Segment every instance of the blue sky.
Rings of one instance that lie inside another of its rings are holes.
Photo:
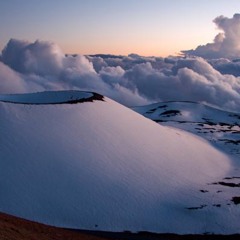
[[[223,15],[231,18],[234,13],[240,12],[240,0],[234,0],[137,0],[38,0],[2,0],[0,3],[0,49],[4,47],[10,38],[14,38],[32,41],[38,39],[56,42],[67,53],[79,53],[84,54],[103,53],[122,54],[137,53],[141,55],[147,55],[164,56],[177,53],[182,50],[191,49],[201,44],[205,44],[212,41],[217,32],[216,28],[212,21],[216,16]]]

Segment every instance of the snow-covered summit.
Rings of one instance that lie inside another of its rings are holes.
[[[162,102],[140,107],[132,108],[136,111],[162,125],[170,126],[185,130],[200,136],[204,138],[209,141],[222,150],[234,156],[240,156],[240,113],[230,112],[213,107],[202,103],[181,101],[177,102],[171,101],[173,102]]]
[[[239,232],[239,208],[236,201],[237,191],[222,190],[222,178],[231,177],[232,167],[231,159],[218,151],[207,142],[189,133],[156,124],[131,110],[105,97],[92,93],[72,92],[50,92],[22,95],[0,95],[0,211],[45,223],[58,226],[91,230],[172,232],[179,233],[202,233],[206,232],[223,233],[232,233]],[[72,99],[75,104],[66,104]],[[81,103],[75,102],[77,98]]]

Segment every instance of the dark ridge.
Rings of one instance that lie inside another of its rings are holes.
[[[51,105],[68,104],[73,104],[89,102],[100,101],[104,101],[104,96],[101,95],[97,93],[91,92],[87,92],[93,94],[91,97],[85,98],[69,99],[71,100],[61,102],[43,103],[32,103],[21,101],[23,102],[17,102],[5,100],[1,100],[1,102],[3,102],[15,104],[32,105]]]
[[[221,132],[228,132],[233,133],[233,130],[229,129],[227,129],[223,130],[225,129],[221,130]]]
[[[221,126],[227,126],[231,127],[233,126],[229,124],[224,122],[219,122],[218,124]]]
[[[202,209],[208,206],[206,205],[202,205],[199,207],[190,207],[185,209],[192,210],[197,210]]]
[[[230,117],[235,117],[240,120],[240,115],[236,114],[229,114]]]
[[[227,177],[223,179],[225,180],[229,180],[236,179],[240,179],[240,177]]]
[[[221,204],[213,204],[214,207],[221,207]]]
[[[165,108],[168,106],[166,105],[162,105],[157,107],[158,109]]]
[[[233,131],[232,134],[240,134],[240,131]]]
[[[166,120],[154,119],[152,120],[158,123],[160,122],[160,123],[164,122],[168,122]]]
[[[66,101],[68,102],[59,103],[62,104],[66,104],[64,103],[70,104],[74,104],[88,102],[100,101],[104,101],[104,96],[101,95],[97,93],[92,92],[90,92],[94,95],[88,98],[77,99]]]
[[[205,193],[210,192],[207,190],[200,190],[200,192]]]
[[[154,112],[158,109],[165,108],[168,106],[166,105],[162,105],[164,106],[159,106],[155,108],[149,109],[146,113],[146,114],[150,114]]]
[[[221,182],[215,182],[217,183],[213,183],[213,185],[220,185],[230,187],[240,187],[240,183],[236,184],[237,183],[233,183]]]
[[[221,139],[218,141],[225,141],[223,142],[236,145],[240,144],[240,140],[236,140],[226,139]]]
[[[209,127],[205,127],[202,129],[209,130],[217,130],[215,128]]]
[[[167,111],[166,111],[160,114],[160,116],[165,116],[169,117],[170,116],[174,116],[181,115],[181,112],[178,110],[169,110]]]
[[[211,121],[213,120],[206,118],[202,118],[205,122],[205,124],[207,124],[211,126],[216,125],[218,124],[215,123]]]
[[[211,126],[218,125],[216,123],[208,121],[206,121],[205,124],[207,124]]]
[[[231,201],[234,202],[235,205],[240,204],[240,197],[233,197]]]
[[[158,109],[156,108],[154,108],[149,110],[145,113],[149,114],[152,113]]]

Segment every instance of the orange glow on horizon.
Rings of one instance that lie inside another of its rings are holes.
[[[172,48],[174,47],[171,46],[160,46],[160,45],[156,47],[156,45],[153,47],[145,47],[150,45],[136,46],[137,45],[133,46],[116,45],[106,46],[102,45],[94,46],[89,45],[89,46],[81,44],[74,44],[76,45],[68,44],[63,44],[65,45],[60,45],[61,48],[64,53],[73,54],[81,54],[85,55],[98,54],[106,54],[121,55],[126,56],[133,53],[142,56],[166,57],[170,55],[178,55],[180,52],[179,47]]]

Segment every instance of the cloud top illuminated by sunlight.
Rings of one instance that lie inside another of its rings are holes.
[[[190,55],[198,56],[209,59],[218,58],[236,58],[240,57],[240,14],[235,14],[232,18],[228,18],[223,16],[220,16],[214,19],[214,22],[218,28],[218,29],[222,31],[217,35],[216,36],[213,43],[209,43],[205,45],[198,46],[195,50],[191,50],[181,51],[184,53]]]

